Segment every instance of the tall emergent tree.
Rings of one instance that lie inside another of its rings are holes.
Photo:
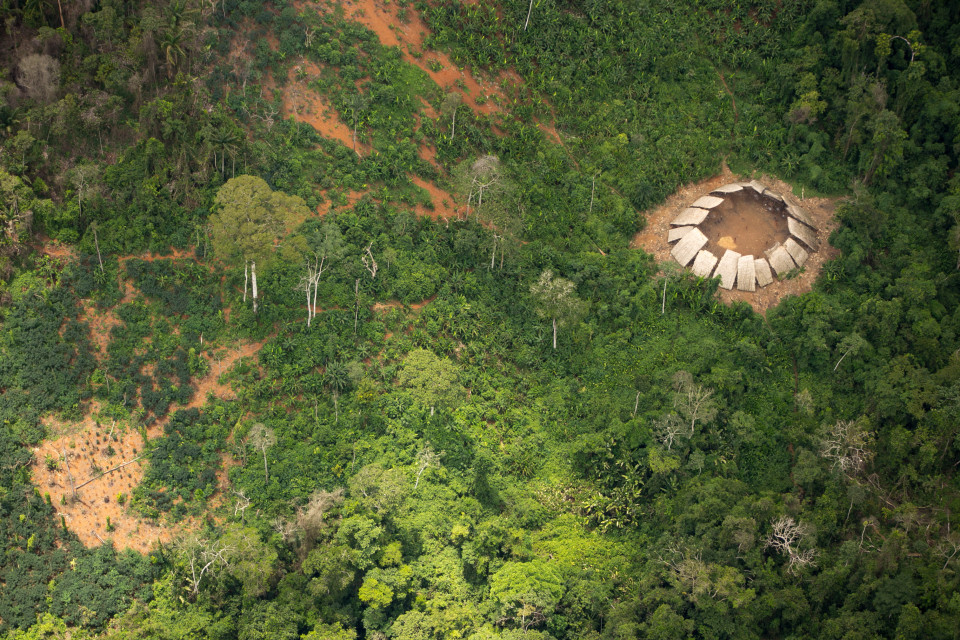
[[[530,292],[536,304],[538,316],[552,319],[553,335],[553,349],[557,349],[557,326],[566,326],[574,324],[581,318],[586,311],[586,303],[578,298],[575,291],[576,287],[572,281],[559,277],[554,277],[552,270],[547,269],[541,275],[537,281],[531,285]]]
[[[464,391],[457,380],[458,374],[458,367],[447,358],[440,358],[431,351],[423,349],[414,349],[404,358],[399,375],[399,383],[410,390],[417,400],[430,407],[431,416],[435,414],[435,406],[453,406],[461,397]]]
[[[216,196],[214,213],[210,217],[211,234],[214,251],[219,258],[229,263],[243,263],[245,272],[244,297],[246,302],[248,268],[252,287],[252,301],[254,314],[258,306],[257,263],[266,261],[274,252],[277,240],[295,221],[309,216],[309,210],[302,198],[273,191],[262,178],[245,175],[230,179],[220,188]]]

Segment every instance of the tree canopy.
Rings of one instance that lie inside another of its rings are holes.
[[[230,179],[217,191],[214,210],[210,217],[210,224],[213,250],[220,259],[230,263],[262,261],[271,256],[278,241],[296,222],[310,215],[302,198],[273,191],[261,177],[246,175]]]
[[[11,638],[210,638],[611,640],[623,638],[953,640],[960,625],[960,145],[960,4],[919,0],[481,2],[363,3],[363,9],[269,0],[52,2],[5,2],[0,44],[0,631]],[[810,203],[824,241],[781,297],[731,291],[639,248],[667,233],[656,217],[721,184],[757,180]]]

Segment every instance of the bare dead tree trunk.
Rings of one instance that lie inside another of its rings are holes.
[[[74,478],[70,469],[66,450],[62,449],[61,453],[64,460],[65,470],[66,470],[71,489],[71,496],[76,499],[77,495],[77,489]]]
[[[592,214],[592,210],[594,202],[595,193],[595,189],[596,173],[592,180],[592,185],[591,198],[589,208],[589,213]]]
[[[553,328],[553,349],[556,350],[557,346],[557,342],[556,338],[557,334],[557,322],[555,317],[552,322]]]
[[[249,270],[249,263],[245,261],[245,274],[244,289],[243,302],[246,302],[248,286]]]
[[[357,330],[359,307],[359,278],[355,280],[355,315],[354,334],[356,335]]]
[[[98,236],[96,227],[92,230],[94,231],[95,243],[98,255],[98,260],[101,273],[104,273],[104,269],[98,240]]]
[[[306,294],[307,306],[307,323],[308,329],[311,325],[312,316],[311,301],[311,281],[309,277],[306,277],[303,282]]]
[[[837,362],[833,370],[834,373],[845,358],[850,353],[852,349],[848,349],[847,351],[843,353],[843,354]]]
[[[75,491],[103,477],[108,474],[125,467],[145,457],[148,454],[143,454],[129,461],[116,466],[76,486],[74,490]]]
[[[251,261],[251,277],[252,291],[253,311],[255,315],[257,312],[258,290],[257,284],[256,267],[256,260]]]
[[[313,295],[312,302],[311,317],[316,317],[316,312],[317,304],[316,302],[317,298],[317,294],[319,279],[319,273],[313,283]]]
[[[371,273],[371,279],[375,278],[379,267],[375,260],[371,250],[372,246],[372,243],[365,248],[366,255],[362,255],[361,258],[362,262],[367,270]]]
[[[529,24],[533,6],[534,0],[530,0],[527,17],[524,26],[524,31],[526,31],[528,27]]]

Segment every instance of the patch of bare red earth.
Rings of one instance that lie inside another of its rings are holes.
[[[179,533],[197,525],[191,520],[174,524],[157,522],[139,517],[129,509],[129,498],[143,478],[147,458],[136,459],[144,453],[145,442],[138,429],[104,420],[98,425],[94,416],[98,407],[94,403],[80,422],[65,422],[49,416],[43,420],[50,438],[34,449],[34,459],[31,466],[33,481],[41,492],[49,494],[58,516],[63,516],[67,526],[87,546],[95,546],[110,540],[118,548],[128,548],[147,553],[158,543],[168,543]],[[199,381],[193,399],[184,406],[171,408],[171,413],[179,408],[201,408],[206,402],[208,394],[225,399],[234,397],[233,390],[218,382],[219,373],[225,371],[241,358],[255,356],[262,343],[249,343],[230,350],[219,364],[211,363],[211,373]],[[162,434],[168,417],[153,423],[146,431],[148,440]],[[218,483],[222,493],[227,490],[224,464],[218,472]],[[71,498],[71,487],[83,484],[93,480],[77,490],[78,499]],[[50,469],[46,463],[47,459],[58,461],[58,468]],[[131,461],[120,469],[101,475],[105,471]],[[118,502],[118,494],[125,494],[125,505]],[[113,447],[113,455],[108,455],[108,447]],[[113,530],[107,531],[107,518]]]
[[[325,98],[309,87],[309,83],[320,74],[320,67],[309,61],[304,61],[291,68],[288,76],[288,81],[282,92],[283,117],[291,117],[312,127],[323,137],[341,142],[344,146],[353,149],[355,145],[352,130],[340,120],[339,115],[328,103]],[[362,153],[369,153],[369,149],[358,143],[355,148]]]
[[[415,303],[405,304],[398,300],[390,300],[388,301],[375,303],[371,309],[375,312],[385,312],[395,308],[406,308],[417,312],[436,299],[436,295],[435,295]]]
[[[356,0],[343,4],[346,18],[362,24],[375,33],[383,45],[399,47],[403,60],[423,70],[444,92],[454,92],[461,95],[462,103],[479,115],[489,117],[503,113],[500,104],[508,101],[505,89],[515,94],[524,83],[515,72],[502,72],[496,79],[478,78],[467,68],[461,69],[444,52],[423,50],[423,41],[430,32],[413,7],[406,7],[404,20],[400,20],[398,5],[381,3],[376,0]],[[354,148],[352,131],[340,121],[336,113],[319,95],[303,86],[303,78],[315,77],[320,70],[315,64],[305,62],[300,65],[301,77],[298,81],[296,67],[284,92],[284,115],[312,125],[324,137],[340,141],[350,148]],[[426,180],[411,175],[411,181],[430,195],[431,207],[419,205],[414,208],[416,215],[447,220],[458,216],[456,200],[451,193]],[[436,149],[423,144],[418,150],[419,157],[437,168]],[[301,10],[330,11],[329,6],[311,2],[299,2],[295,5]],[[548,125],[539,125],[546,135],[555,142],[560,140],[555,130]],[[423,117],[435,119],[440,115],[429,105],[424,103]],[[322,215],[331,209],[328,203],[318,211]],[[360,153],[371,153],[370,149],[357,147]]]
[[[778,305],[783,298],[790,295],[798,295],[810,291],[824,263],[839,255],[839,251],[828,243],[828,238],[837,225],[834,215],[838,199],[817,197],[803,198],[792,197],[796,202],[807,211],[818,229],[819,250],[811,253],[801,274],[786,280],[775,279],[773,283],[752,293],[720,288],[718,294],[723,303],[742,301],[751,305],[757,313],[765,314],[767,310]],[[672,246],[666,240],[671,221],[700,196],[707,195],[713,190],[728,183],[751,179],[736,176],[724,164],[720,174],[697,183],[685,185],[672,194],[663,205],[644,212],[646,227],[634,236],[631,247],[641,248],[655,256],[658,262],[673,261],[670,253]],[[791,185],[773,177],[763,175],[758,180],[774,192],[790,197],[793,192]]]
[[[407,7],[405,20],[400,20],[397,5],[380,3],[375,0],[357,0],[343,4],[348,19],[358,22],[374,32],[384,46],[395,46],[399,48],[405,61],[420,68],[439,86],[447,92],[453,91],[462,94],[463,103],[482,116],[502,112],[492,98],[506,99],[497,82],[485,79],[478,80],[468,69],[461,69],[443,52],[423,50],[423,41],[430,32],[414,9]],[[439,71],[431,68],[430,62],[439,63]],[[481,104],[476,103],[479,96],[488,98]],[[458,88],[458,82],[466,86],[465,90]]]

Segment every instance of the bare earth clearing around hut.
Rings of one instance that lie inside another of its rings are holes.
[[[787,221],[768,214],[767,203],[746,189],[743,193],[726,197],[724,203],[716,207],[717,211],[699,226],[709,238],[707,249],[719,256],[729,249],[745,255],[764,256],[764,250],[786,237]],[[810,290],[824,263],[840,253],[826,241],[837,225],[834,216],[837,199],[816,197],[803,198],[801,193],[792,197],[809,215],[817,230],[820,243],[819,250],[811,253],[802,270],[792,277],[774,282],[753,292],[719,289],[718,295],[723,302],[743,301],[751,305],[757,312],[762,313],[775,306],[786,296],[798,295]],[[673,220],[693,202],[722,186],[733,182],[750,181],[749,177],[735,175],[724,165],[721,174],[696,183],[681,187],[661,206],[643,213],[647,223],[644,230],[636,234],[631,246],[650,252],[660,262],[672,261],[671,252],[673,246],[668,241],[668,234]],[[764,174],[758,180],[775,192],[788,197],[794,192],[790,184]]]

